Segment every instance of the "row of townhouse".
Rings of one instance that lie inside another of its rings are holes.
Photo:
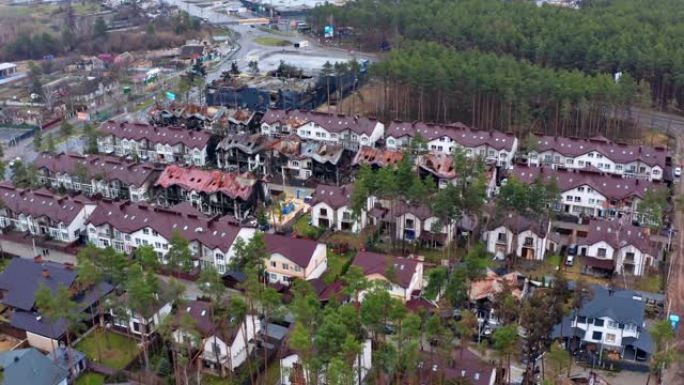
[[[177,163],[198,166],[206,166],[209,162],[209,154],[214,142],[212,133],[205,131],[199,131],[176,127],[163,127],[137,123],[107,121],[99,127],[100,135],[97,141],[99,153],[112,154],[119,156],[132,156],[158,163]]]
[[[186,168],[175,165],[160,166],[149,163],[140,163],[135,161],[108,155],[89,155],[40,153],[34,164],[38,171],[40,183],[55,190],[61,189],[90,196],[98,196],[110,199],[123,199],[135,202],[155,202],[161,205],[170,206],[183,202],[188,202],[207,215],[231,215],[239,219],[253,213],[257,202],[264,199],[268,193],[262,183],[249,173],[241,174],[206,170],[192,167]]]
[[[106,198],[117,199],[115,198],[128,199],[134,202],[149,200],[152,187],[162,171],[161,168],[149,163],[143,163],[119,157],[108,155],[87,155],[60,153],[53,154],[45,152],[39,154],[33,164],[39,173],[39,181],[52,188],[84,193],[86,195],[100,195]]]

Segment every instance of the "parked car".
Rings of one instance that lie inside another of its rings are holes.
[[[682,173],[682,168],[680,167],[676,167],[674,170],[674,176],[678,178],[681,177]]]
[[[567,266],[573,266],[575,257],[574,255],[569,255],[566,257],[565,264]]]

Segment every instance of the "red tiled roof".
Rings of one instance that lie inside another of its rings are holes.
[[[642,198],[649,189],[653,190],[659,187],[659,184],[649,181],[632,178],[623,178],[617,175],[606,174],[580,170],[571,170],[559,168],[555,170],[547,167],[536,167],[516,166],[511,175],[524,183],[532,183],[540,177],[543,182],[548,182],[555,179],[561,193],[580,186],[587,185],[600,193],[608,199],[623,199],[635,196]]]
[[[92,202],[80,195],[75,197],[63,196],[59,196],[43,188],[36,190],[27,190],[14,187],[11,183],[5,182],[0,184],[0,200],[5,208],[17,214],[21,213],[35,217],[47,217],[54,221],[68,224],[72,222],[84,207],[88,203],[92,204]]]
[[[385,277],[388,267],[393,266],[395,278],[395,283],[405,289],[409,287],[412,278],[418,267],[421,262],[417,260],[366,251],[359,251],[356,255],[353,261],[352,265],[360,267],[366,276],[374,274],[378,274]]]
[[[396,151],[365,146],[362,146],[358,151],[352,163],[354,165],[373,165],[379,167],[395,166],[403,157],[403,153],[400,151]]]
[[[297,128],[310,122],[314,123],[330,132],[341,132],[348,129],[358,134],[363,134],[370,135],[373,131],[378,122],[377,120],[364,117],[357,117],[342,115],[337,115],[323,112],[313,111],[287,110],[270,109],[264,115],[261,121],[262,123],[271,124],[277,123],[284,124]]]
[[[184,302],[178,309],[176,316],[176,322],[180,324],[184,316],[189,315],[194,322],[194,325],[202,337],[207,337],[215,335],[222,339],[226,343],[232,343],[239,329],[237,325],[232,325],[228,322],[221,323],[219,327],[212,317],[212,304],[208,302],[195,300]]]
[[[311,204],[312,206],[319,203],[326,203],[334,209],[349,205],[351,200],[351,196],[353,189],[353,185],[351,184],[340,186],[327,185],[323,184],[319,184],[316,188],[312,195],[313,200]]]
[[[220,217],[208,218],[195,209],[188,203],[182,203],[169,209],[154,207],[143,204],[132,204],[128,202],[120,202],[100,201],[91,215],[88,222],[96,226],[107,224],[125,234],[129,234],[145,228],[151,228],[168,240],[176,230],[185,238],[191,241],[196,241],[210,248],[218,248],[226,252],[231,246],[241,229],[233,224],[233,219],[226,217]]]
[[[652,166],[658,165],[664,169],[666,165],[666,158],[670,156],[669,152],[662,148],[646,146],[647,145],[628,145],[615,143],[601,136],[586,139],[546,136],[539,135],[537,138],[537,147],[536,152],[540,153],[548,151],[554,151],[568,157],[576,157],[594,151],[599,153],[617,163],[627,163],[635,161],[640,161]]]
[[[73,176],[78,170],[79,167],[84,168],[90,177],[108,181],[117,180],[127,185],[136,186],[140,186],[160,172],[162,170],[149,163],[137,163],[137,162],[110,155],[91,155],[69,154],[64,153],[54,154],[45,152],[38,155],[33,165],[39,169],[44,168],[53,173],[68,174]]]
[[[310,239],[290,238],[285,236],[273,234],[264,234],[264,240],[266,244],[266,249],[269,254],[279,254],[296,264],[302,268],[306,268],[310,262],[319,243]]]
[[[396,217],[398,217],[408,213],[412,214],[419,218],[423,220],[434,216],[430,207],[424,204],[415,202],[409,203],[403,200],[398,200],[393,208],[393,212]]]
[[[436,308],[434,304],[427,300],[421,297],[422,298],[413,298],[406,302],[406,307],[410,312],[417,313],[423,310],[431,314]]]
[[[454,380],[463,380],[465,383],[475,385],[489,385],[495,370],[494,366],[468,350],[459,348],[453,350],[451,359],[448,360],[441,356],[429,354],[423,351],[420,351],[418,367],[415,374],[418,375],[418,384],[429,384],[437,378],[443,377],[445,381]],[[411,383],[407,376],[402,383],[406,384]]]
[[[131,139],[137,141],[146,140],[154,144],[158,143],[172,145],[183,144],[188,147],[193,148],[204,148],[208,144],[211,137],[211,133],[204,131],[194,131],[183,128],[171,127],[159,127],[147,124],[109,121],[104,123],[100,127],[100,131],[105,135],[112,135],[119,138]]]
[[[515,139],[515,135],[494,131],[476,130],[467,126],[462,123],[455,123],[447,125],[441,125],[419,122],[414,123],[398,121],[393,121],[386,130],[385,137],[389,137],[400,138],[405,136],[413,138],[417,133],[429,141],[443,137],[448,137],[465,147],[471,148],[486,145],[498,150],[504,150],[512,151]]]
[[[441,153],[429,153],[420,157],[417,162],[419,167],[433,174],[439,178],[448,179],[452,179],[457,176],[454,168],[452,156]]]
[[[171,186],[179,186],[187,190],[196,191],[209,194],[220,192],[234,199],[239,198],[245,200],[251,196],[256,180],[252,178],[250,174],[241,174],[223,172],[215,170],[211,171],[194,168],[185,168],[175,165],[169,165],[164,170],[155,184],[164,188]]]

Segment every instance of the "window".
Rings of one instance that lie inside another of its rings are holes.
[[[216,253],[215,256],[215,258],[219,261],[223,261],[224,259],[224,255],[220,253]]]
[[[623,170],[623,166],[619,164],[617,165],[615,165],[615,170],[617,171],[621,171]]]
[[[506,233],[502,232],[500,233],[498,233],[497,240],[499,242],[506,242]]]
[[[274,267],[275,269],[276,265],[276,262],[272,261],[273,262],[270,262],[271,267]]]
[[[143,234],[148,235],[149,235],[149,230],[148,228],[144,228],[143,230]]]
[[[136,245],[140,245],[141,244],[141,240],[139,238],[135,238],[135,243]]]
[[[595,340],[599,341],[602,340],[602,332],[594,331],[592,335],[592,339]]]
[[[124,238],[126,241],[130,241],[131,239],[131,235],[127,234],[124,236]]]
[[[607,326],[608,328],[612,328],[617,329],[619,326],[620,325],[616,322],[611,320],[607,322]]]
[[[282,268],[285,270],[289,270],[289,265],[286,263],[282,263]]]
[[[323,208],[322,207],[319,211],[319,215],[322,216],[327,216],[327,209]]]
[[[604,320],[602,319],[597,318],[595,319],[594,320],[594,325],[599,327],[603,327],[604,325]]]
[[[566,158],[566,162],[568,165],[572,165],[574,164],[574,160],[570,158],[568,158],[567,160]]]
[[[571,201],[573,200],[573,196],[568,195],[567,197],[566,195],[566,201]]]
[[[584,166],[585,162],[583,160],[579,160],[578,163],[579,166],[582,167]]]
[[[607,257],[606,256],[606,248],[599,248],[597,252],[597,256],[603,258]]]
[[[656,169],[653,169],[652,171],[653,175],[660,175],[660,170]]]
[[[294,267],[294,271],[297,272],[301,272],[302,268],[296,265]]]
[[[594,158],[594,153],[589,153],[588,156],[590,158]]]
[[[527,247],[532,247],[533,245],[533,238],[531,237],[525,237],[524,242],[524,246]]]
[[[161,248],[161,244],[159,242],[155,242],[155,248],[159,248],[157,249]]]
[[[583,324],[587,322],[587,320],[585,316],[578,316],[577,319],[577,323],[581,323]]]
[[[579,202],[581,201],[581,197],[577,196],[574,197],[574,202]]]
[[[585,187],[581,186],[577,188],[578,192],[584,192],[584,188]]]
[[[148,245],[149,243],[147,240],[143,239],[142,241],[143,245]]]
[[[615,334],[607,333],[606,335],[605,342],[610,343],[615,343],[616,339],[616,335]]]
[[[152,235],[154,236],[158,236],[159,234],[157,231],[153,230],[152,231]]]
[[[413,229],[414,227],[414,220],[412,219],[407,219],[409,218],[405,219],[405,227],[409,229]]]

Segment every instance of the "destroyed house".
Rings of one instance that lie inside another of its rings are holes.
[[[183,202],[188,202],[203,213],[211,215],[230,215],[241,220],[251,213],[255,212],[257,202],[264,198],[264,193],[262,183],[249,173],[242,174],[180,167],[175,165],[171,165],[166,167],[155,184],[155,193],[158,203],[168,207]]]
[[[268,172],[268,154],[272,141],[269,137],[261,134],[229,134],[217,145],[216,152],[216,158],[218,167],[227,171],[243,173],[250,172],[259,175],[266,175]]]

